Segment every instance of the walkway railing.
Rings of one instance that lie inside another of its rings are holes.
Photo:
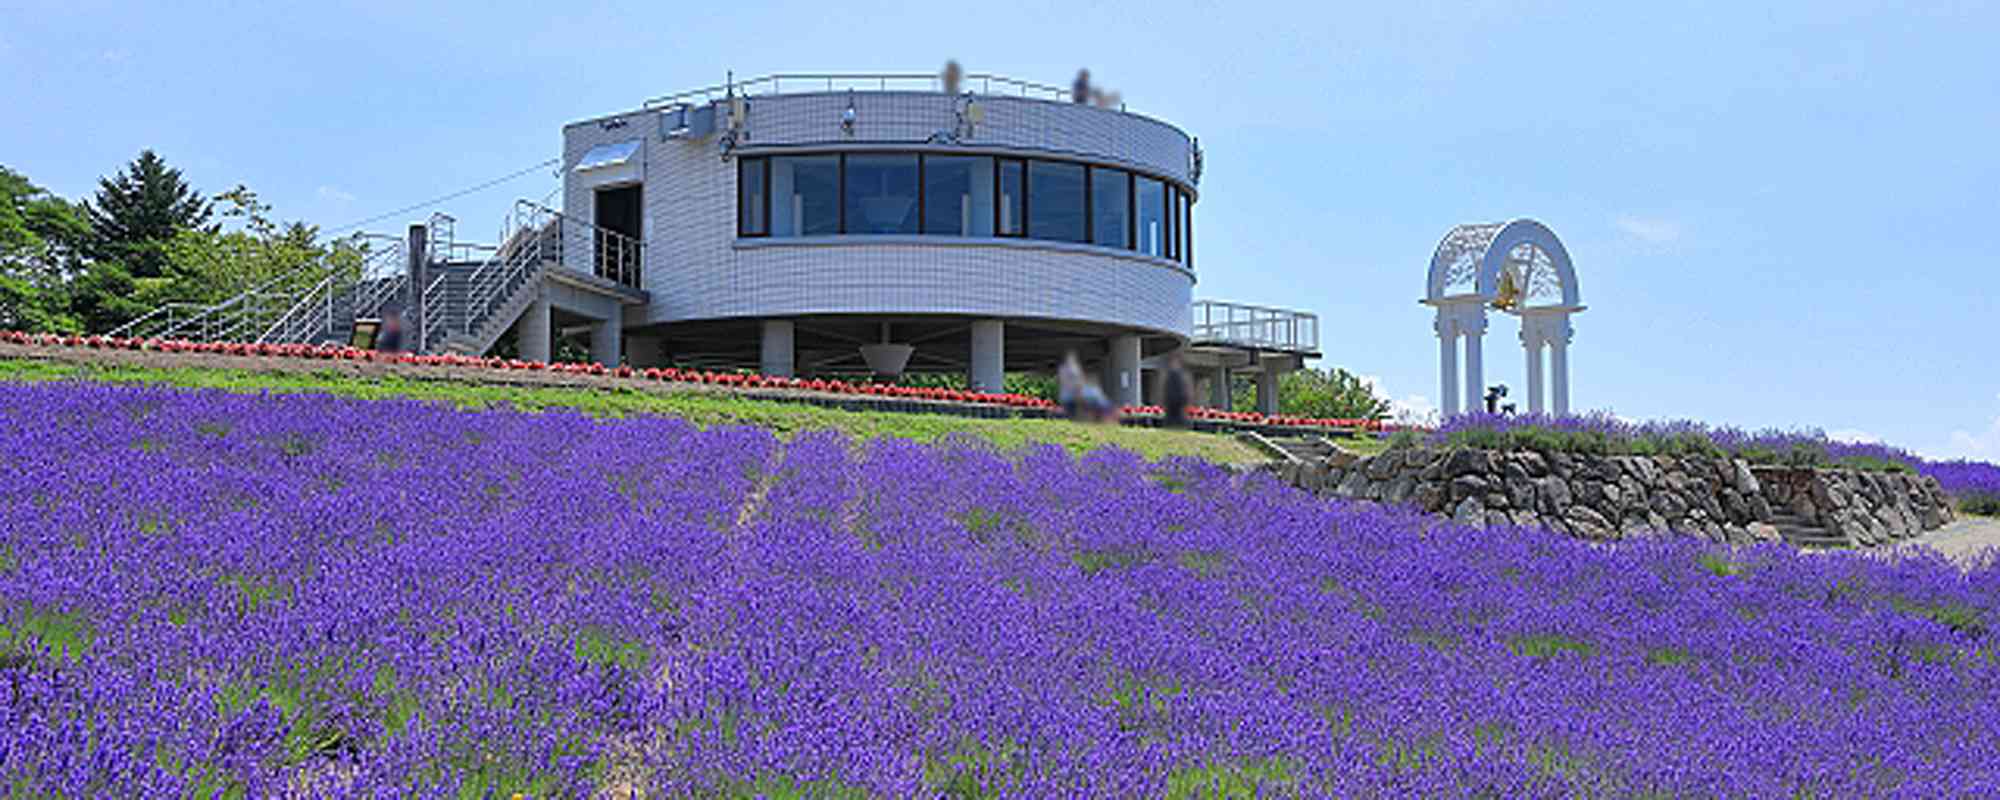
[[[1307,312],[1212,300],[1199,300],[1193,304],[1193,342],[1199,344],[1217,344],[1300,353],[1319,353],[1317,315]]]
[[[767,75],[726,84],[704,87],[648,100],[643,105],[643,109],[686,104],[704,104],[725,98],[733,91],[736,95],[745,96],[848,91],[913,91],[944,92],[943,78],[938,74],[914,73],[797,73]],[[973,73],[962,76],[959,91],[988,96],[1013,96],[1064,102],[1072,100],[1072,91],[1068,88],[1020,80],[993,74]]]

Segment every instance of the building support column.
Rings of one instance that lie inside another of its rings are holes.
[[[1216,410],[1228,411],[1232,409],[1233,400],[1232,396],[1232,378],[1229,368],[1225,366],[1216,368],[1210,383],[1210,391],[1208,397],[1209,408]]]
[[[546,297],[538,295],[523,313],[516,326],[517,348],[522,361],[549,363],[553,347],[553,335],[550,305]]]
[[[403,325],[403,349],[416,353],[426,352],[427,328],[429,313],[425,306],[424,290],[428,287],[431,279],[429,274],[428,231],[424,224],[411,224],[408,229],[406,246],[408,286]]]
[[[1105,386],[1106,393],[1115,404],[1122,406],[1138,405],[1140,396],[1139,385],[1140,377],[1141,341],[1138,335],[1124,335],[1112,338],[1110,345],[1110,369],[1106,372],[1110,382]]]
[[[662,341],[658,335],[626,335],[625,340],[624,356],[627,364],[637,369],[660,367],[665,365],[661,357]]]
[[[1005,361],[1004,322],[996,319],[975,320],[971,326],[970,358],[968,379],[971,389],[979,392],[998,393],[1004,391]]]
[[[1267,417],[1278,415],[1280,408],[1279,399],[1279,372],[1266,362],[1257,374],[1256,393],[1256,410]]]
[[[590,347],[592,361],[609,368],[619,366],[622,358],[623,314],[623,304],[613,303],[608,319],[596,322],[592,325]]]
[[[795,367],[795,325],[791,320],[769,319],[762,321],[761,326],[759,373],[768,377],[794,377]]]

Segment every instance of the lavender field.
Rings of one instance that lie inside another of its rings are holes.
[[[1472,529],[1324,500],[1195,461],[1149,463],[1117,450],[1075,459],[1056,447],[1004,452],[970,441],[931,445],[806,433],[785,444],[758,428],[708,429],[661,417],[608,421],[565,413],[471,412],[413,403],[51,383],[0,386],[0,779],[13,796],[499,796],[982,797],[1591,796],[1927,797],[2000,795],[2000,568],[1957,569],[1941,559],[1814,555],[1656,538],[1600,547],[1533,530]]]

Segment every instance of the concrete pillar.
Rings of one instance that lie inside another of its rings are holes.
[[[521,360],[528,361],[549,362],[552,353],[553,337],[550,305],[545,297],[537,297],[523,313],[517,325],[517,347]]]
[[[1109,380],[1104,390],[1114,403],[1121,405],[1138,405],[1140,397],[1140,379],[1141,339],[1135,335],[1124,335],[1112,338],[1110,345],[1110,368],[1107,372]]]
[[[1483,330],[1473,329],[1466,331],[1465,378],[1465,407],[1468,412],[1483,411],[1483,397],[1485,390],[1483,379]]]
[[[613,304],[610,318],[593,324],[591,328],[591,338],[590,347],[592,361],[607,367],[616,367],[621,363],[623,327],[622,323],[623,309],[622,304]]]
[[[404,316],[404,350],[420,353],[426,350],[426,326],[429,316],[425,307],[424,292],[431,279],[428,268],[429,256],[427,251],[428,233],[425,224],[410,224],[406,249],[408,282]]]
[[[1005,359],[1004,324],[1000,319],[975,320],[971,326],[970,358],[968,380],[973,391],[998,393],[1004,390]]]
[[[1447,418],[1460,412],[1458,384],[1458,368],[1457,364],[1458,338],[1454,325],[1448,320],[1440,319],[1438,323],[1440,376],[1440,404],[1441,416]]]
[[[662,354],[662,341],[660,337],[651,335],[629,335],[625,336],[625,349],[624,356],[627,364],[637,369],[666,366]]]
[[[1533,414],[1541,414],[1545,412],[1542,350],[1543,344],[1538,331],[1531,331],[1525,326],[1521,334],[1524,348],[1529,412]]]
[[[1567,334],[1559,334],[1550,340],[1551,358],[1551,375],[1553,387],[1553,413],[1558,416],[1569,415],[1569,373],[1567,352],[1568,338]]]
[[[775,377],[793,377],[795,370],[795,325],[791,320],[768,319],[761,322],[760,371],[763,375]]]
[[[1274,416],[1280,412],[1279,371],[1266,363],[1257,375],[1256,392],[1256,410],[1266,416]]]
[[[1210,382],[1209,407],[1218,410],[1232,410],[1232,378],[1228,367],[1217,367]]]

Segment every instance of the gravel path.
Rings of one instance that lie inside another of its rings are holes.
[[[1962,516],[1938,530],[1933,531],[1902,546],[1906,548],[1925,547],[1935,550],[1963,566],[1970,565],[1991,548],[2000,548],[2000,517],[1974,516]]]

